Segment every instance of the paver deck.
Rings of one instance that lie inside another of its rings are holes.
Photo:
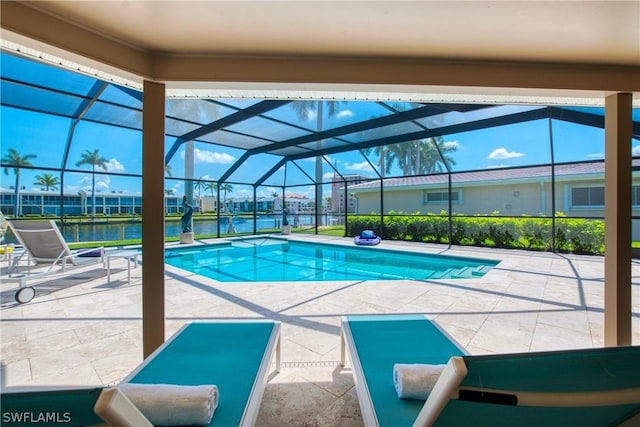
[[[420,252],[498,259],[502,262],[484,276],[472,279],[279,283],[222,283],[166,267],[166,334],[171,335],[183,324],[192,320],[269,318],[282,321],[283,368],[280,374],[272,373],[266,389],[257,425],[262,426],[362,426],[350,369],[339,367],[340,354],[339,323],[341,315],[363,313],[426,313],[433,318],[471,354],[535,351],[603,346],[604,257],[433,245],[385,241],[382,246]],[[131,282],[127,282],[126,259],[114,259],[111,266],[112,281],[107,283],[106,270],[95,269],[36,285],[38,293],[32,302],[20,306],[13,301],[12,284],[2,283],[0,311],[2,387],[116,384],[142,361],[141,268],[131,269]],[[640,344],[640,263],[632,261],[633,343]],[[323,241],[351,245],[351,239],[293,234],[290,238]]]

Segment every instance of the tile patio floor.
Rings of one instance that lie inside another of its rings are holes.
[[[264,395],[257,426],[361,426],[362,422],[350,369],[339,367],[339,320],[341,315],[361,313],[427,313],[472,354],[517,352],[603,346],[603,293],[604,259],[600,257],[442,246],[401,242],[384,242],[382,246],[422,252],[499,259],[500,264],[483,277],[461,280],[275,283],[220,283],[194,275],[184,275],[171,267],[166,268],[166,331],[168,336],[190,320],[250,319],[267,318],[282,321],[283,368],[280,374],[272,373]],[[112,262],[112,282],[107,284],[106,270],[96,269],[37,285],[38,295],[29,304],[19,305],[13,302],[13,284],[3,283],[0,312],[2,387],[116,384],[142,361],[141,300],[141,268],[133,269],[131,284],[127,283],[126,260],[117,259]],[[640,344],[640,263],[633,261],[633,344]],[[350,239],[293,234],[292,239],[316,240],[351,245]]]

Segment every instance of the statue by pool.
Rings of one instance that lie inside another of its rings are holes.
[[[182,202],[183,210],[182,218],[181,220],[182,232],[180,236],[180,243],[193,243],[193,218],[192,220],[193,212],[193,206],[189,203],[188,203],[186,195],[185,195]]]

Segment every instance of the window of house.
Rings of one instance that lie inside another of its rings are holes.
[[[574,187],[571,191],[571,202],[572,206],[577,207],[586,207],[597,206],[599,207],[604,206],[604,187]]]
[[[423,191],[423,204],[431,204],[444,203],[449,201],[449,192],[443,192]],[[451,191],[451,201],[455,203],[460,203],[460,196],[459,191]]]
[[[571,189],[571,202],[573,207],[604,207],[604,187],[576,187]],[[640,186],[635,184],[632,188],[632,206],[640,206]]]

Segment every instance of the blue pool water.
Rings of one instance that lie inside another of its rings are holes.
[[[213,279],[223,282],[282,281],[378,280],[465,278],[479,278],[500,262],[493,260],[419,254],[381,249],[289,241],[284,239],[268,238],[252,238],[226,243],[184,248],[167,249],[165,255],[165,263]]]

